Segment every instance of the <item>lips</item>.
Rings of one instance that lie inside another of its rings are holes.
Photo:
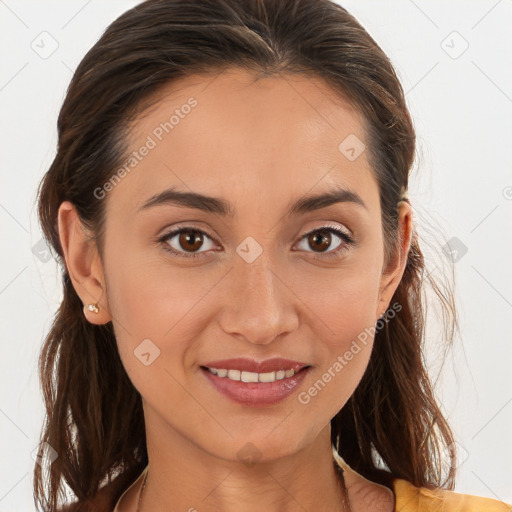
[[[292,369],[297,373],[302,369],[310,365],[305,363],[283,358],[275,358],[259,361],[247,358],[236,358],[232,359],[228,359],[212,361],[205,363],[202,367],[214,368],[218,368],[230,370],[237,370],[256,373],[265,373],[283,370],[287,371]]]
[[[245,406],[254,407],[264,407],[276,404],[290,396],[294,391],[298,389],[312,367],[306,366],[291,376],[269,382],[245,382],[241,380],[234,380],[214,374],[204,367],[201,367],[201,373],[214,388],[220,393],[232,401]],[[247,372],[251,375],[264,375],[255,373]],[[228,370],[231,372],[237,370]]]
[[[273,358],[261,361],[248,358],[234,358],[229,359],[210,361],[201,366],[201,372],[210,384],[219,392],[231,400],[246,406],[261,407],[276,404],[290,395],[294,390],[298,388],[312,366],[298,361],[282,358]]]

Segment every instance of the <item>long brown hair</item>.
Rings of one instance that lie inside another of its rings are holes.
[[[121,363],[111,322],[100,326],[89,323],[83,315],[83,305],[69,278],[59,240],[56,221],[59,205],[67,199],[75,205],[82,223],[93,233],[101,256],[103,250],[105,201],[95,200],[94,190],[104,184],[125,160],[128,125],[164,85],[192,73],[215,72],[235,66],[266,75],[293,73],[322,78],[363,114],[371,165],[379,187],[386,262],[399,243],[397,204],[406,188],[415,156],[415,132],[400,83],[391,62],[367,31],[344,8],[328,0],[148,0],[129,10],[112,23],[76,68],[58,118],[58,151],[38,190],[38,213],[44,236],[62,269],[63,298],[40,353],[39,372],[47,412],[40,439],[58,453],[44,479],[41,465],[34,466],[34,500],[45,511],[57,511],[68,486],[84,511],[103,494],[105,511],[111,509],[123,491],[148,464],[142,402]],[[402,305],[394,318],[377,331],[369,365],[353,396],[332,420],[332,442],[345,461],[366,478],[389,486],[393,478],[404,478],[417,486],[454,488],[455,456],[452,433],[436,402],[423,357],[426,313],[425,286],[431,286],[443,311],[446,345],[450,345],[457,322],[452,290],[427,274],[415,224],[412,243],[404,275],[391,302]],[[443,453],[449,457],[447,475],[443,482]]]

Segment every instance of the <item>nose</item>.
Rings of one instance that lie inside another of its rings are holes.
[[[269,344],[277,337],[294,331],[298,326],[297,297],[286,282],[286,275],[270,262],[264,252],[251,264],[241,259],[235,263],[235,267],[230,274],[227,298],[222,305],[222,309],[220,313],[220,323],[222,328],[227,334],[244,338],[252,344]]]

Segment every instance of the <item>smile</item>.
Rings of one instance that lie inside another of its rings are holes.
[[[287,397],[298,388],[307,374],[311,369],[311,365],[300,369],[279,370],[270,372],[261,373],[229,369],[201,366],[202,373],[215,390],[232,401],[245,406],[262,407],[276,404]]]
[[[208,368],[208,370],[215,375],[222,378],[226,378],[234,381],[251,382],[273,382],[291,377],[296,373],[293,369],[287,370],[280,370],[271,372],[261,373],[252,372],[233,369]]]

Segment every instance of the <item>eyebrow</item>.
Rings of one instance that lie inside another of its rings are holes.
[[[227,217],[234,217],[236,210],[232,204],[225,200],[220,198],[208,196],[193,192],[178,191],[176,187],[172,187],[150,197],[137,211],[142,211],[156,206],[165,205],[172,205],[197,209],[207,212],[221,215]],[[357,193],[340,186],[326,192],[302,197],[290,205],[286,215],[292,215],[303,214],[324,208],[337,203],[350,203],[355,204],[367,209],[366,205]]]

